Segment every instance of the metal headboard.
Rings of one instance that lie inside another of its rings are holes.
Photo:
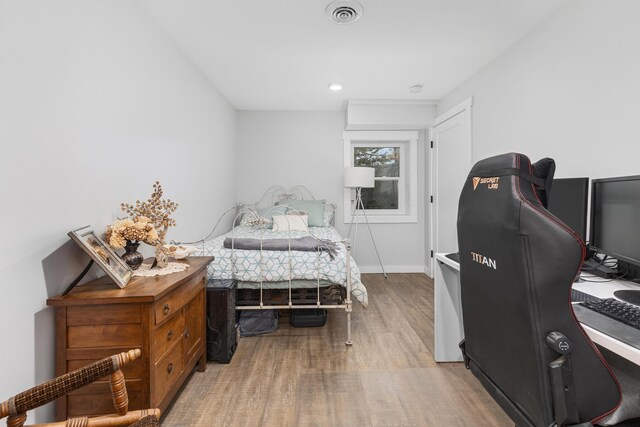
[[[244,206],[255,208],[269,208],[275,206],[277,202],[285,200],[315,200],[315,198],[311,192],[305,186],[295,186],[288,189],[281,186],[272,186],[266,190],[262,197],[257,202],[249,204],[241,204]]]
[[[272,186],[267,189],[263,195],[257,202],[250,204],[241,203],[234,206],[223,213],[214,226],[211,232],[205,237],[192,242],[186,242],[172,241],[171,244],[192,244],[203,243],[213,236],[218,226],[224,217],[231,212],[234,212],[234,224],[239,221],[243,209],[248,209],[269,208],[274,206],[279,202],[287,200],[317,200],[307,187],[300,185],[296,185],[288,189],[282,186]],[[335,226],[335,220],[337,209],[337,205],[331,202],[325,204],[333,210],[333,214],[330,225]]]
[[[236,219],[240,218],[242,209],[249,209],[270,208],[276,205],[277,203],[284,204],[283,202],[287,200],[317,200],[311,191],[306,187],[299,184],[288,189],[282,186],[273,186],[268,188],[263,195],[257,202],[249,204],[240,204],[236,213]],[[332,209],[333,213],[331,225],[335,227],[335,218],[337,210],[337,206],[335,203],[329,202],[325,204]]]

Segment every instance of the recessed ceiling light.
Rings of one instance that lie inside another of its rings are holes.
[[[423,84],[418,84],[411,86],[409,89],[410,92],[416,94],[421,92],[424,86]]]
[[[343,89],[342,85],[341,85],[337,83],[333,83],[328,86],[329,90],[336,92],[340,91]]]

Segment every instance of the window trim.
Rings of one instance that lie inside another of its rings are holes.
[[[344,167],[353,166],[353,148],[357,146],[374,146],[378,145],[391,146],[398,146],[402,149],[400,155],[399,204],[398,210],[367,210],[366,214],[370,223],[417,223],[418,192],[417,153],[418,131],[343,131],[344,149]],[[353,206],[355,202],[355,190],[344,188],[344,224],[351,224]],[[362,213],[356,213],[353,223],[365,223]]]

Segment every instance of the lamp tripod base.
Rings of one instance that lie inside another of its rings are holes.
[[[373,235],[371,229],[366,212],[363,204],[361,192],[362,187],[356,187],[356,204],[353,211],[348,233],[348,238],[352,237],[351,236],[351,232],[355,219],[357,210],[360,208],[366,221],[365,222],[367,227],[377,256],[378,261],[385,279],[387,278],[387,275],[381,260],[377,246]],[[357,237],[357,222],[356,225],[356,229],[354,237],[354,243],[353,245],[355,253],[355,245]]]

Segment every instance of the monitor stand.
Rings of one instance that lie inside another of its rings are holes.
[[[640,290],[619,290],[614,292],[614,296],[623,301],[640,307]]]

